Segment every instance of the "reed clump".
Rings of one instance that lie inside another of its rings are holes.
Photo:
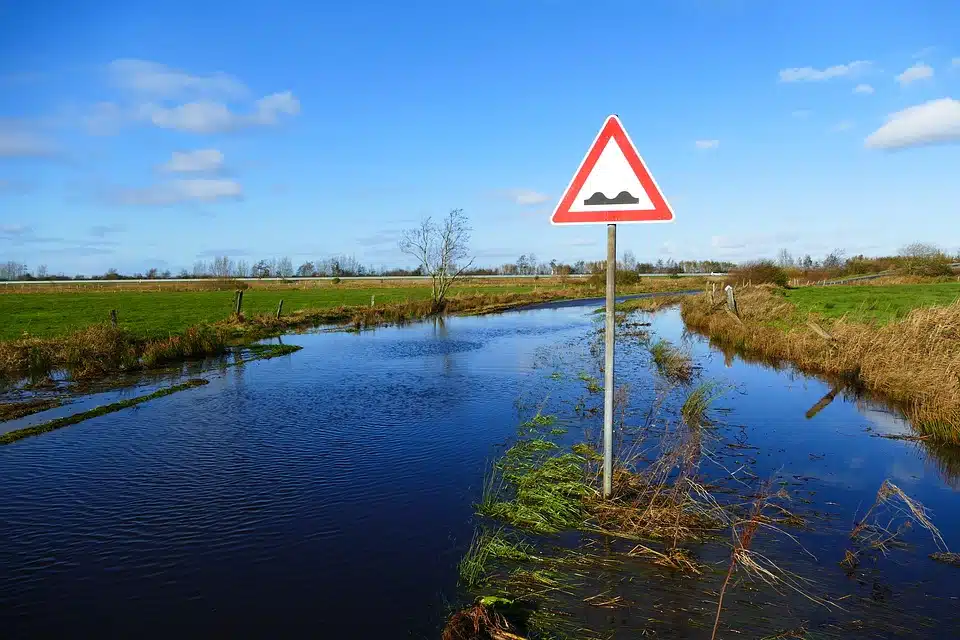
[[[27,377],[34,379],[48,377],[58,370],[65,370],[73,379],[84,380],[122,372],[151,368],[171,362],[220,354],[226,350],[228,334],[224,328],[216,326],[193,327],[164,339],[144,340],[124,329],[107,324],[97,324],[63,337],[51,339],[29,338],[14,341],[0,342],[0,375],[8,378]]]
[[[878,393],[899,405],[920,431],[939,441],[960,443],[960,301],[948,306],[913,309],[904,319],[879,326],[854,322],[844,318],[831,321],[819,319],[829,339],[808,324],[809,319],[782,296],[774,286],[744,287],[737,295],[740,323],[723,310],[723,303],[711,304],[706,295],[685,298],[682,304],[682,316],[687,326],[705,334],[718,343],[750,355],[790,362],[805,371],[853,379],[870,391]]]
[[[690,354],[680,349],[667,340],[659,339],[648,348],[659,373],[669,380],[678,382],[687,383],[692,380],[694,373],[694,367]]]

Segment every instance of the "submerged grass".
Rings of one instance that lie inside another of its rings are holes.
[[[37,399],[33,400],[4,403],[0,403],[0,422],[12,420],[60,406],[63,400],[56,398],[48,398],[46,399]]]
[[[921,433],[941,442],[960,443],[960,301],[947,306],[912,309],[904,318],[883,324],[868,324],[843,317],[835,319],[810,314],[791,303],[781,290],[767,286],[743,288],[737,295],[741,323],[737,322],[722,310],[722,304],[712,305],[705,295],[684,298],[681,314],[688,327],[706,334],[715,342],[749,355],[792,363],[802,370],[851,380],[899,405]],[[823,324],[812,328],[807,322],[814,319]]]
[[[161,389],[146,395],[105,405],[66,417],[56,419],[33,426],[8,432],[0,435],[0,445],[5,445],[27,437],[38,435],[81,422],[85,420],[135,406],[154,399],[189,389],[208,384],[208,380],[198,378],[189,380],[184,383]]]
[[[461,585],[470,588],[475,588],[485,584],[495,564],[507,560],[519,562],[529,562],[537,559],[533,546],[501,528],[492,530],[484,528],[476,532],[466,553],[458,565],[459,581]]]
[[[595,491],[585,480],[587,458],[577,453],[554,454],[560,448],[552,442],[538,438],[520,441],[508,451],[497,465],[501,483],[497,491],[490,485],[478,507],[478,513],[536,533],[551,533],[582,527],[586,517],[583,502],[585,497]]]
[[[692,381],[694,371],[693,363],[691,356],[666,340],[660,339],[651,345],[649,350],[658,371],[662,376],[669,380],[685,383]]]

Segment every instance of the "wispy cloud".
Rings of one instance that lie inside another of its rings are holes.
[[[742,249],[749,249],[754,252],[760,252],[774,247],[795,244],[799,239],[799,235],[791,231],[781,231],[772,233],[754,234],[740,236],[720,235],[711,237],[711,247],[722,253],[736,252]]]
[[[17,157],[26,158],[50,157],[58,154],[54,143],[38,132],[27,121],[12,119],[0,119],[0,157],[13,158]]]
[[[214,202],[220,200],[235,200],[243,197],[242,186],[237,182],[229,179],[197,178],[195,179],[182,179],[142,188],[125,188],[115,189],[107,194],[108,199],[116,204],[129,205],[161,206],[193,202]]]
[[[871,85],[862,83],[853,88],[853,93],[858,94],[865,94],[867,95],[872,94],[876,91]]]
[[[817,69],[809,66],[784,69],[779,72],[779,80],[784,83],[799,82],[818,82],[846,76],[852,76],[864,71],[871,65],[870,61],[857,60],[846,64],[837,65],[821,69]]]
[[[960,101],[949,98],[943,98],[913,106],[888,116],[887,122],[865,139],[865,146],[869,148],[886,149],[896,149],[956,141],[960,140]]]
[[[932,46],[928,46],[919,50],[911,56],[915,59],[919,59],[927,57],[935,51],[936,47]]]
[[[791,114],[794,118],[803,119],[807,119],[812,115],[812,111],[808,109],[798,109],[791,112]]]
[[[234,257],[247,257],[252,255],[249,249],[229,248],[214,248],[200,251],[195,255],[198,257],[219,257],[223,256]]]
[[[704,150],[709,149],[714,149],[719,147],[720,141],[716,139],[703,139],[695,141],[696,148]]]
[[[90,235],[100,237],[102,238],[109,234],[123,232],[127,229],[126,225],[118,223],[112,223],[114,224],[98,225],[93,225],[89,230]]]
[[[28,182],[17,180],[12,180],[0,179],[0,195],[5,194],[20,195],[27,193],[33,189],[33,185]]]
[[[853,128],[856,124],[851,120],[843,120],[831,127],[830,131],[835,132],[842,132],[847,131]]]
[[[115,85],[124,90],[124,98],[119,102],[101,102],[93,106],[81,120],[91,134],[103,135],[116,133],[125,125],[137,123],[149,123],[161,128],[200,134],[223,133],[254,127],[278,125],[283,119],[300,113],[300,101],[289,91],[278,92],[262,97],[245,107],[236,104],[248,102],[250,91],[240,80],[222,72],[194,74],[151,61],[124,59],[111,62],[107,68],[109,76]]]
[[[933,68],[923,63],[917,63],[910,67],[900,74],[895,77],[896,81],[902,86],[906,86],[917,81],[933,77],[934,73]]]
[[[395,244],[399,241],[400,234],[400,230],[381,230],[368,235],[358,237],[355,242],[360,246],[378,246],[391,244]]]
[[[192,173],[215,172],[223,168],[224,156],[218,149],[201,149],[197,150],[184,152],[174,151],[169,161],[160,166],[161,171],[177,173]]]
[[[113,81],[117,86],[139,95],[156,99],[176,99],[188,96],[198,96],[228,98],[241,98],[247,95],[249,91],[241,81],[223,72],[194,74],[169,67],[159,63],[136,59],[118,59],[109,64],[108,71]]]
[[[498,192],[501,196],[513,201],[515,204],[527,206],[541,204],[550,201],[550,196],[534,190],[525,188],[515,188],[513,189],[508,189]]]
[[[290,91],[271,95],[256,101],[253,111],[246,113],[236,113],[225,104],[220,102],[206,101],[193,102],[170,108],[151,103],[140,106],[139,117],[159,127],[193,133],[204,134],[229,132],[251,127],[277,125],[283,116],[294,116],[300,113],[300,102]]]
[[[960,68],[960,57],[954,57],[951,62],[951,66],[954,68]]]

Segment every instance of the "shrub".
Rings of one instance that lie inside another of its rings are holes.
[[[638,284],[640,279],[638,273],[632,270],[617,270],[615,274],[615,279],[617,287],[624,286],[632,286]],[[606,284],[606,270],[601,270],[593,273],[588,280],[589,285],[595,288],[603,288]]]
[[[763,260],[738,266],[735,270],[731,271],[730,276],[733,281],[738,284],[750,283],[755,284],[771,283],[780,286],[786,286],[788,281],[788,275],[786,271],[769,260]]]
[[[338,284],[341,282],[341,278],[339,276],[335,276],[332,280],[333,285],[334,284]]]

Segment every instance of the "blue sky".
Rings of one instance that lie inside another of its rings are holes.
[[[462,207],[473,222],[473,250],[482,265],[512,261],[521,253],[572,261],[603,256],[603,226],[552,227],[548,217],[605,117],[617,112],[677,214],[674,224],[620,226],[620,249],[632,249],[639,259],[721,258],[735,260],[774,255],[779,248],[821,256],[835,247],[866,254],[890,253],[909,241],[932,241],[953,252],[960,249],[960,84],[960,7],[954,2],[867,0],[790,2],[737,0],[392,2],[104,2],[0,3],[0,257],[71,274],[185,267],[219,253],[247,261],[289,255],[295,263],[345,252],[370,265],[410,264],[396,249],[398,231],[427,216]]]

